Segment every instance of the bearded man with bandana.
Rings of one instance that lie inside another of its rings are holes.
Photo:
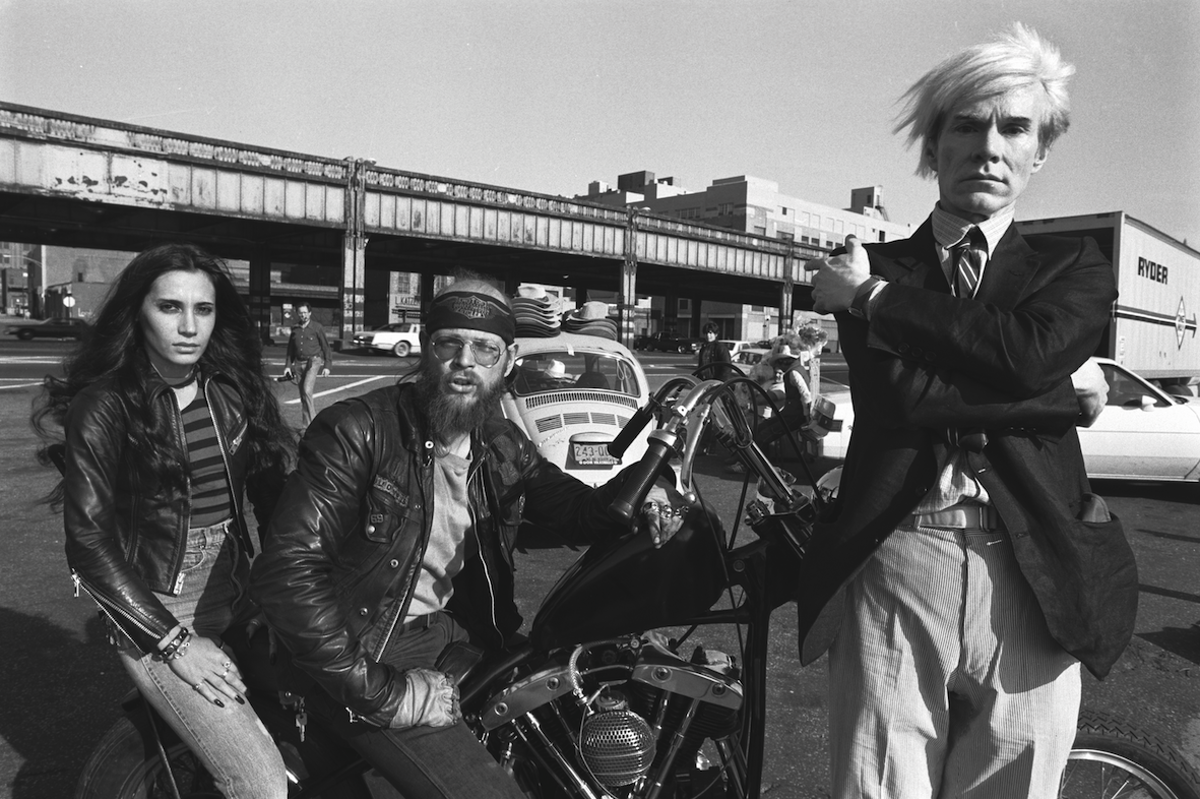
[[[513,597],[513,547],[522,517],[587,542],[629,531],[608,509],[624,477],[593,490],[543,458],[519,426],[501,417],[499,403],[517,356],[514,315],[504,294],[478,277],[458,279],[436,295],[426,314],[417,380],[380,389],[323,410],[308,428],[301,443],[298,466],[280,499],[252,571],[251,593],[262,609],[283,661],[284,687],[303,696],[306,710],[355,749],[407,797],[523,797],[523,793],[460,721],[457,685],[440,667],[466,644],[497,651],[514,645],[521,622]],[[679,530],[680,521],[648,502],[646,524],[657,546]]]

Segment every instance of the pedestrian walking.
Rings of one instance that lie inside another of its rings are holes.
[[[302,429],[306,429],[315,415],[314,391],[316,376],[329,376],[332,362],[332,355],[323,326],[312,319],[311,306],[306,302],[302,302],[296,307],[300,323],[292,328],[287,351],[284,378],[291,379],[294,375],[298,376],[302,419]]]

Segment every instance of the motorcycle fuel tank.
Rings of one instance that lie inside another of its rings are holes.
[[[548,594],[531,627],[531,643],[538,648],[548,649],[662,627],[684,624],[693,616],[708,610],[716,603],[726,584],[724,556],[720,542],[724,540],[723,528],[716,515],[699,507],[689,510],[679,533],[659,549],[655,549],[644,523],[639,521],[636,532],[612,541],[595,544],[563,574]]]

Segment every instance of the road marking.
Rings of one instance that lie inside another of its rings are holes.
[[[312,396],[315,398],[321,397],[354,388],[374,381],[391,377],[393,375],[378,375],[361,380],[336,388],[316,393]],[[284,404],[298,404],[301,400],[297,398],[298,399],[286,400]]]

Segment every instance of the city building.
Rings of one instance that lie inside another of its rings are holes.
[[[840,209],[780,193],[778,182],[747,175],[716,179],[705,190],[693,191],[676,185],[673,177],[657,178],[654,172],[640,171],[618,176],[616,188],[598,180],[589,185],[587,195],[578,195],[575,199],[622,207],[637,207],[689,221],[795,242],[827,250],[840,246],[851,233],[864,242],[881,242],[909,237],[913,226],[890,221],[883,203],[881,185],[852,189],[850,207]],[[711,321],[720,326],[722,338],[768,339],[778,328],[777,308],[705,301],[700,323]],[[678,317],[680,326],[693,327],[691,300],[679,297]],[[652,298],[649,326],[663,319],[662,298]],[[830,317],[816,317],[827,327],[831,342],[836,342],[836,329]],[[815,315],[798,310],[796,323]],[[657,328],[638,332],[656,332]]]

